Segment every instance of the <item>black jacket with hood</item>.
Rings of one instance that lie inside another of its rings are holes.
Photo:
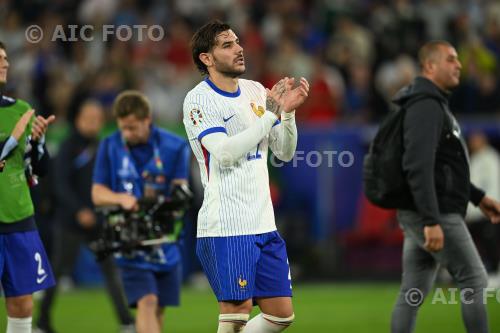
[[[414,210],[421,216],[425,225],[434,225],[439,224],[439,214],[458,213],[465,217],[468,202],[478,205],[485,193],[470,182],[469,159],[467,148],[458,124],[448,108],[448,100],[449,94],[440,90],[433,82],[423,77],[417,77],[411,84],[398,92],[392,102],[400,106],[407,105],[403,129],[404,150],[403,157],[403,169],[407,179],[413,199]]]

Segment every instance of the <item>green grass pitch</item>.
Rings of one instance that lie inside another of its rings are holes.
[[[364,333],[389,332],[389,323],[391,310],[398,291],[398,284],[342,284],[299,284],[294,287],[294,301],[296,320],[292,327],[286,331],[291,333],[332,332]],[[60,333],[111,333],[118,332],[118,326],[106,295],[101,289],[81,289],[60,294],[54,309],[54,324]],[[209,333],[216,332],[218,311],[215,299],[209,290],[201,291],[186,287],[182,294],[182,307],[166,310],[165,317],[165,326],[163,332],[182,333],[204,332]],[[438,332],[443,333],[458,333],[465,332],[462,324],[459,304],[431,304],[431,298],[428,298],[422,308],[417,322],[416,333]],[[500,291],[489,298],[488,308],[491,332],[500,332]],[[6,325],[5,306],[0,305],[0,332],[4,332]],[[451,301],[449,294],[446,298]]]

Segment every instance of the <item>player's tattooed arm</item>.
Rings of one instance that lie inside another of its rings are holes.
[[[271,112],[275,114],[278,118],[279,117],[281,113],[281,109],[279,103],[271,96],[267,96],[266,105],[266,109]]]
[[[274,85],[271,90],[266,89],[267,93],[266,104],[266,110],[267,110],[273,113],[278,117],[280,117],[283,106],[283,97],[286,92],[286,86],[287,78],[284,78]]]

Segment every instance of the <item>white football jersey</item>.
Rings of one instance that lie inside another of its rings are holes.
[[[211,133],[218,132],[226,133],[230,137],[242,132],[253,124],[265,111],[266,90],[260,83],[251,80],[239,79],[239,87],[237,92],[231,93],[220,90],[210,81],[206,79],[200,83],[188,93],[185,99],[183,109],[184,114],[183,121],[192,149],[200,167],[201,179],[204,189],[204,200],[198,215],[198,224],[197,237],[231,236],[257,234],[269,232],[276,230],[273,207],[271,201],[267,163],[269,135],[237,161],[232,167],[221,166],[215,158],[210,158],[210,154],[201,143],[202,137]]]

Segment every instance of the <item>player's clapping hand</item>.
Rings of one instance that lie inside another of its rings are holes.
[[[0,172],[2,172],[5,166],[6,162],[7,161],[3,160],[1,161],[0,162]]]
[[[34,119],[34,121],[32,127],[32,133],[31,133],[33,141],[38,141],[46,132],[49,125],[55,120],[55,116],[54,115],[48,116],[50,117],[45,118],[39,115]]]
[[[491,222],[492,223],[496,224],[500,223],[500,203],[497,201],[487,196],[484,196],[479,205],[479,207],[485,216],[489,218]]]
[[[28,124],[30,120],[34,113],[34,110],[30,110],[26,111],[21,117],[16,124],[11,134],[12,137],[17,141],[18,141],[25,131]]]
[[[285,77],[279,81],[273,86],[271,90],[267,89],[266,90],[267,95],[266,100],[266,110],[274,113],[279,118],[283,109],[284,102],[284,98],[286,91],[289,86],[288,82],[289,78]]]
[[[293,88],[295,82],[295,78],[286,78],[285,85],[285,93],[283,97],[283,108],[284,112],[292,112],[303,104],[307,97],[309,92],[309,84],[307,80],[303,77],[301,77],[300,81],[297,87]]]

